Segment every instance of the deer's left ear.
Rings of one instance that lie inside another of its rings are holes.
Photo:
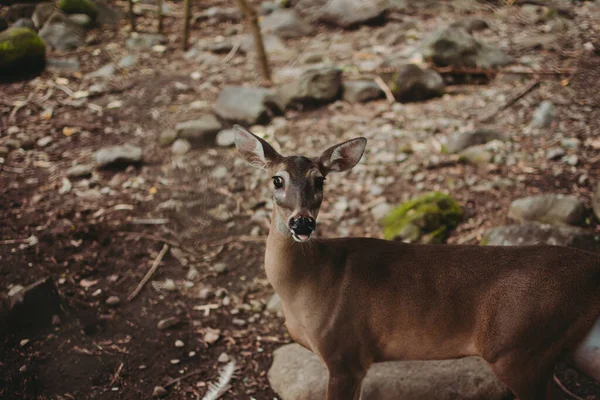
[[[234,128],[235,136],[234,138],[235,144],[242,158],[252,165],[258,168],[267,168],[271,163],[282,157],[266,141],[259,137],[244,129],[240,125],[235,125]]]
[[[346,171],[354,167],[360,160],[366,147],[367,139],[363,137],[359,137],[351,140],[331,147],[324,152],[320,157],[319,162],[325,173],[330,172],[339,172]]]

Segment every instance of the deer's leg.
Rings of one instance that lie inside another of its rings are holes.
[[[365,373],[360,373],[354,372],[330,370],[329,377],[326,400],[359,400],[361,391],[361,386]]]

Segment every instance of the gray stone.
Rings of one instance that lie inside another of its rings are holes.
[[[61,51],[73,50],[85,44],[83,28],[76,23],[70,20],[66,15],[59,11],[55,11],[49,18],[40,30],[39,35],[43,40],[47,46],[56,50]]]
[[[592,197],[592,204],[594,213],[597,219],[600,221],[600,184],[598,184],[594,193]]]
[[[178,139],[171,145],[171,150],[174,155],[181,155],[185,154],[190,151],[192,146],[191,146],[190,142],[184,139]]]
[[[36,5],[35,10],[31,18],[34,23],[40,30],[43,26],[57,9],[55,4],[49,2],[47,3],[41,3]]]
[[[286,39],[299,38],[309,35],[312,31],[311,25],[307,22],[302,20],[293,9],[280,9],[274,11],[262,19],[261,26],[262,31],[266,33],[272,33],[282,38]]]
[[[179,138],[187,139],[194,143],[202,143],[204,144],[213,142],[217,133],[222,129],[222,125],[213,114],[207,114],[197,119],[189,121],[178,123],[175,129],[176,133]]]
[[[67,177],[72,178],[84,178],[89,177],[92,175],[92,171],[93,167],[91,165],[85,164],[80,164],[72,166],[66,172]]]
[[[507,397],[507,389],[495,376],[487,364],[479,358],[469,357],[457,360],[392,362],[378,363],[371,366],[363,382],[361,399],[376,400],[395,400],[400,399],[423,400],[500,400]],[[327,370],[317,356],[297,344],[289,344],[275,350],[273,363],[268,373],[268,377],[271,387],[284,400],[322,400],[325,396],[328,375]]]
[[[160,386],[155,386],[153,390],[153,392],[152,397],[157,398],[163,398],[167,396],[168,394],[168,392],[164,387]]]
[[[373,81],[349,81],[343,83],[342,87],[343,99],[351,103],[362,103],[379,99],[384,97],[384,93],[378,85]]]
[[[46,147],[51,144],[53,140],[52,136],[45,136],[37,140],[36,144],[37,146],[42,148]]]
[[[221,147],[229,147],[234,145],[235,132],[231,129],[221,130],[217,135],[216,140],[217,145]]]
[[[89,29],[93,26],[93,22],[89,15],[83,14],[72,14],[67,17],[71,20],[76,23],[80,26],[85,29]]]
[[[373,0],[369,1],[359,0],[330,0],[321,10],[318,19],[323,22],[344,28],[348,28],[367,23],[373,22],[382,19],[389,7],[389,0]]]
[[[486,21],[476,17],[467,17],[454,22],[449,26],[453,27],[464,28],[467,32],[471,33],[476,31],[480,31],[489,28],[489,24]]]
[[[532,222],[522,224],[502,226],[489,229],[484,235],[481,243],[485,245],[528,245],[545,244],[574,247],[589,251],[600,253],[600,234],[595,233],[591,230],[574,227],[555,226],[547,224],[543,224]]]
[[[138,61],[138,56],[134,54],[128,54],[121,58],[117,64],[118,68],[129,68],[134,66]]]
[[[549,160],[558,160],[562,158],[565,154],[565,150],[561,147],[556,146],[549,148],[546,152],[546,158]]]
[[[170,317],[160,320],[157,325],[157,329],[162,330],[164,330],[172,328],[180,324],[181,321],[180,321],[178,317]]]
[[[420,101],[443,95],[445,88],[442,76],[435,71],[427,69],[423,69],[419,66],[415,64],[399,64],[390,60],[382,64],[383,68],[389,67],[396,68],[395,72],[387,74],[382,74],[382,78],[390,88],[397,101],[403,102]]]
[[[459,133],[451,137],[445,147],[445,151],[448,153],[457,153],[469,147],[484,144],[493,140],[498,140],[505,141],[506,139],[505,135],[495,130],[483,128],[472,131]]]
[[[75,58],[63,59],[47,58],[46,63],[46,69],[53,71],[74,72],[78,72],[80,69],[80,63]]]
[[[529,127],[536,128],[544,128],[550,126],[554,120],[556,116],[556,109],[554,105],[549,101],[543,101],[538,107],[534,113],[532,120]]]
[[[507,65],[512,61],[503,51],[490,45],[479,42],[465,29],[461,27],[450,26],[435,32],[424,40],[421,44],[420,48],[424,59],[429,60],[440,66],[455,66],[478,67],[486,69]]]
[[[167,146],[167,145],[171,145],[177,138],[177,134],[175,130],[167,129],[169,130],[164,131],[160,134],[159,141],[161,144]]]
[[[263,37],[263,43],[265,51],[270,58],[285,60],[291,58],[296,57],[297,53],[277,36],[272,34],[265,34]],[[243,38],[240,47],[241,51],[247,54],[251,54],[255,52],[254,38],[249,35]]]
[[[254,125],[258,123],[267,123],[274,115],[279,114],[282,110],[271,90],[265,88],[241,86],[225,86],[221,91],[214,106],[214,110],[217,115],[226,121],[242,123],[248,125]]]
[[[97,70],[86,75],[84,79],[106,78],[113,76],[116,71],[116,68],[114,63],[110,63],[105,65]]]
[[[106,299],[105,304],[112,307],[118,306],[121,302],[120,298],[117,296],[111,296]]]
[[[283,315],[283,309],[279,295],[276,293],[274,293],[267,303],[267,307],[266,307],[269,312],[278,314],[279,315]]]
[[[142,163],[142,148],[128,144],[123,145],[106,147],[99,150],[95,153],[96,162],[99,168],[103,168],[124,167],[130,165]]]
[[[227,270],[227,265],[224,263],[218,263],[213,266],[213,269],[216,273],[221,274],[226,272]]]
[[[493,159],[493,154],[481,146],[472,146],[460,152],[459,157],[459,161],[468,164],[475,165],[486,164],[490,163]]]
[[[582,201],[572,196],[566,196],[558,194],[543,195],[527,197],[513,201],[509,210],[509,217],[518,221],[532,221],[557,225],[580,225],[585,222],[587,211]]]
[[[158,44],[163,44],[166,40],[165,36],[161,34],[143,33],[134,33],[126,42],[126,47],[133,50],[142,50],[149,49]]]
[[[36,25],[34,23],[30,18],[22,18],[18,20],[12,25],[13,29],[15,27],[19,27],[28,28],[32,30],[37,31]]]
[[[199,271],[194,267],[190,267],[186,275],[186,279],[191,281],[195,281],[199,280],[201,276],[200,275]]]
[[[328,102],[335,100],[339,96],[341,89],[341,83],[342,71],[336,67],[328,66],[317,66],[307,68],[301,72],[297,80],[289,84],[291,100],[295,102],[303,103]]]

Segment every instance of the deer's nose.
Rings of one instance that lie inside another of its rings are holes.
[[[289,222],[289,226],[292,231],[298,235],[309,235],[315,230],[316,224],[315,218],[310,217],[300,216],[295,218],[291,218]]]

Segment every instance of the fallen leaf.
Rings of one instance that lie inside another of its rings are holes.
[[[561,85],[564,86],[568,86],[569,84],[569,79],[567,78],[561,80]]]
[[[156,194],[157,192],[157,188],[153,186],[153,188],[152,186],[149,190],[149,194],[152,195]]]
[[[63,135],[68,137],[74,134],[77,130],[77,128],[69,127],[64,127],[62,131],[62,133]]]

